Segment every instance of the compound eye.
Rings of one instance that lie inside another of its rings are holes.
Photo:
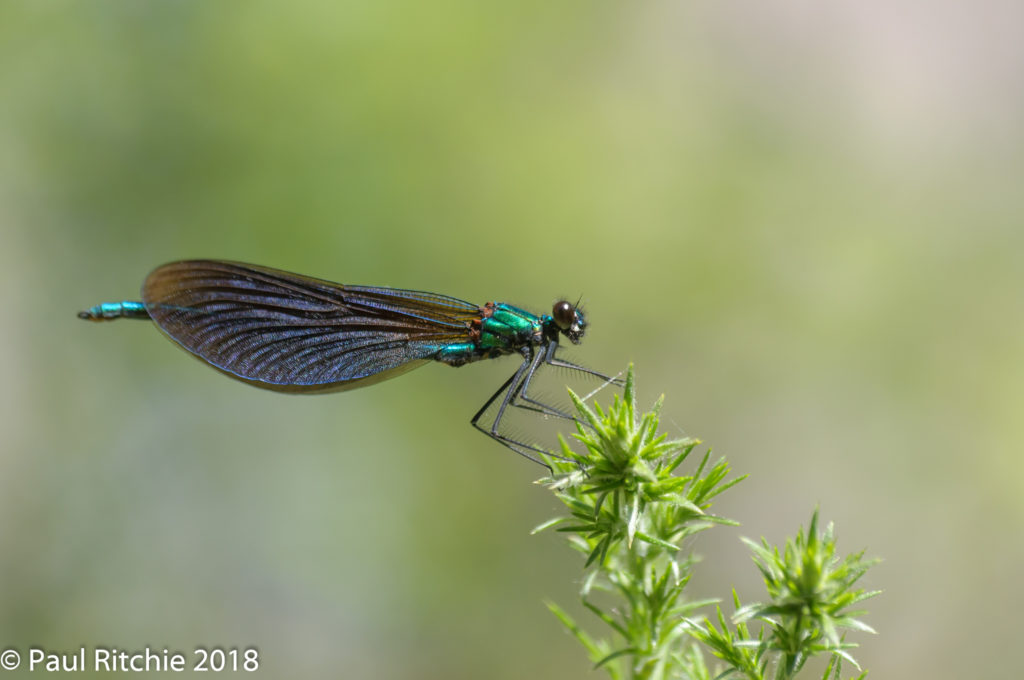
[[[574,306],[570,303],[564,300],[555,303],[552,312],[552,316],[557,326],[562,330],[567,330],[573,325],[576,320],[576,312]]]

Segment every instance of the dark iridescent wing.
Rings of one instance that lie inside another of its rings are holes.
[[[190,352],[229,375],[268,389],[302,392],[344,390],[369,384],[417,367],[432,357],[443,344],[469,341],[469,322],[480,317],[479,307],[455,298],[417,291],[343,285],[259,266],[216,260],[197,260],[168,263],[150,273],[142,288],[142,298],[151,317],[166,334]]]

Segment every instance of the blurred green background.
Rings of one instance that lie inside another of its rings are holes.
[[[541,601],[575,602],[581,563],[554,535],[528,536],[529,529],[559,511],[549,493],[530,483],[543,472],[471,430],[467,419],[516,364],[512,359],[455,370],[435,365],[361,391],[306,399],[256,391],[190,360],[147,324],[89,325],[74,313],[99,301],[132,298],[151,267],[187,256],[252,261],[343,282],[425,289],[480,302],[498,298],[544,312],[557,296],[584,296],[592,326],[575,359],[613,372],[635,361],[644,404],[666,392],[665,427],[701,437],[751,478],[715,506],[743,526],[702,534],[693,596],[761,597],[760,583],[739,535],[781,540],[807,522],[815,503],[838,527],[841,549],[882,556],[865,585],[887,591],[868,605],[879,637],[858,635],[859,659],[879,677],[955,678],[1012,675],[1012,629],[1024,602],[1023,418],[1024,150],[1024,9],[1014,4],[816,3],[132,2],[5,2],[0,9],[0,376],[0,647],[259,646],[266,677],[427,678],[599,677]]]

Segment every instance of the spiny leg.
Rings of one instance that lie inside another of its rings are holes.
[[[578,371],[591,376],[596,377],[609,383],[622,388],[626,383],[617,376],[612,377],[584,366],[555,357],[555,352],[559,347],[557,343],[550,343],[547,349],[545,357],[545,363],[554,367],[565,368]]]
[[[511,402],[514,406],[552,416],[574,421],[592,429],[589,423],[580,420],[573,415],[546,404],[532,397],[528,393],[530,382],[540,364],[535,361],[513,396]],[[550,342],[545,350],[542,363],[556,367],[567,368],[579,371],[587,375],[598,377],[606,382],[582,399],[585,401],[609,384],[620,386],[624,384],[616,377],[611,377],[583,366],[559,359],[555,357],[555,352],[559,346],[557,342]]]
[[[516,389],[512,390],[513,393],[510,402],[515,407],[547,415],[570,420],[576,420],[571,414],[544,403],[530,396],[528,392],[531,381],[539,366],[543,363],[547,363],[547,359],[552,355],[551,347],[557,346],[557,342],[551,342],[543,354],[538,353],[530,363],[530,367]]]
[[[621,385],[622,381],[586,367],[556,358],[554,353],[558,346],[558,342],[550,342],[543,353],[532,350],[523,350],[524,360],[513,375],[508,378],[477,412],[471,420],[471,424],[477,429],[519,454],[532,461],[550,468],[533,454],[539,453],[565,459],[565,457],[519,440],[499,432],[500,425],[509,405],[525,410],[574,421],[586,427],[592,426],[568,413],[531,397],[528,393],[531,380],[541,364],[546,364],[576,370],[588,375],[602,379],[604,384],[585,398],[588,398],[608,384]],[[479,421],[499,396],[503,396],[496,415],[489,429],[481,426]]]
[[[543,355],[539,353],[530,355],[524,353],[524,360],[516,371],[485,403],[471,419],[471,424],[477,429],[518,454],[551,470],[551,468],[534,454],[538,453],[563,458],[537,446],[525,443],[501,433],[499,427],[505,414],[506,409],[520,390],[524,376],[543,361]],[[482,416],[501,395],[504,395],[489,429],[481,426],[479,422]]]

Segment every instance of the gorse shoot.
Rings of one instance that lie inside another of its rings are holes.
[[[856,664],[848,651],[856,645],[844,642],[841,630],[872,631],[850,607],[877,593],[853,588],[872,563],[860,554],[838,559],[831,524],[819,535],[816,511],[808,531],[787,542],[784,550],[748,540],[765,581],[768,596],[766,602],[743,605],[733,592],[736,611],[730,622],[718,607],[715,624],[698,613],[715,602],[688,599],[685,594],[695,557],[682,549],[688,537],[719,524],[737,524],[710,511],[713,499],[744,478],[732,476],[725,460],[712,461],[708,450],[689,472],[679,472],[700,442],[690,438],[670,440],[657,432],[662,399],[642,417],[637,414],[634,371],[630,366],[622,397],[615,397],[608,410],[586,404],[570,391],[580,422],[575,438],[585,446],[585,453],[577,453],[562,438],[560,456],[545,457],[553,473],[540,481],[554,492],[569,514],[544,523],[535,532],[550,528],[566,534],[570,545],[584,556],[585,575],[581,592],[582,604],[604,624],[605,635],[591,636],[563,609],[551,602],[548,606],[587,651],[594,664],[614,679],[718,678],[733,675],[760,680],[794,678],[811,656],[830,654],[824,677],[839,679],[843,660]],[[708,670],[701,648],[720,658],[719,669]]]

